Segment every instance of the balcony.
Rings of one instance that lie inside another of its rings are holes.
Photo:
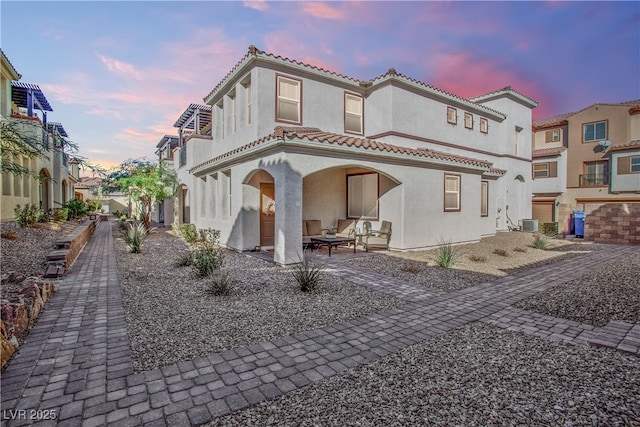
[[[599,173],[589,174],[579,175],[579,187],[592,187],[605,186],[609,185],[609,174]]]

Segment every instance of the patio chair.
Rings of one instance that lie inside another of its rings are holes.
[[[382,221],[380,230],[373,230],[368,234],[363,236],[363,244],[367,253],[370,248],[381,248],[389,250],[389,244],[391,236],[391,222],[387,221]]]
[[[337,237],[355,237],[356,220],[352,219],[338,219],[336,227],[337,231],[336,233]]]
[[[302,223],[303,247],[305,249],[309,248],[312,249],[311,245],[311,238],[323,236],[323,229],[320,220],[303,220]]]

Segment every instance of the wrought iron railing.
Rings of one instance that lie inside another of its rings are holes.
[[[579,175],[579,187],[591,187],[598,186],[609,185],[609,175],[602,173],[596,173],[592,174],[587,174]]]

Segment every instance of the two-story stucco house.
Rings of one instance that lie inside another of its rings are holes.
[[[302,221],[316,219],[326,227],[335,225],[338,218],[372,222],[374,230],[384,220],[392,222],[391,250],[410,250],[431,247],[443,241],[458,243],[478,240],[531,217],[531,111],[538,103],[508,87],[473,99],[461,98],[391,70],[367,82],[262,51],[252,46],[247,53],[204,99],[205,105],[192,104],[175,124],[180,130],[177,169],[181,187],[178,197],[178,221],[195,223],[198,228],[219,228],[223,244],[239,250],[273,247],[275,263],[284,264],[299,262],[302,251]],[[183,132],[189,122],[189,132]]]
[[[39,140],[43,146],[49,147],[44,156],[35,158],[24,156],[15,160],[18,164],[38,174],[39,179],[30,176],[7,173],[0,174],[0,184],[2,192],[1,220],[13,219],[15,205],[35,204],[45,211],[62,207],[74,197],[74,184],[78,181],[77,162],[71,161],[60,140],[68,136],[61,123],[47,120],[47,112],[53,111],[42,90],[37,85],[18,81],[21,77],[2,50],[0,50],[1,64],[0,98],[0,118],[3,122],[12,121],[15,129],[26,137]],[[39,110],[41,117],[37,115]]]
[[[533,121],[532,177],[533,181],[533,217],[541,222],[557,222],[559,232],[571,232],[571,213],[575,210],[584,211],[588,214],[606,203],[640,203],[640,99],[614,104],[593,104],[579,111]]]

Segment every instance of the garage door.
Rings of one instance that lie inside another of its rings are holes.
[[[554,222],[553,215],[553,210],[554,202],[534,202],[532,206],[532,213],[533,219],[537,219],[539,224],[547,222]]]

